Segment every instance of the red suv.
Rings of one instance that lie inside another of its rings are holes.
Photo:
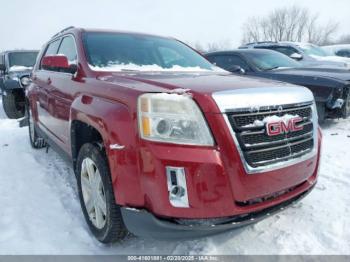
[[[222,232],[258,221],[267,216],[281,210],[306,195],[314,187],[317,177],[321,139],[313,95],[308,89],[284,83],[233,75],[216,67],[188,46],[174,39],[143,34],[68,28],[55,35],[42,49],[32,74],[32,82],[27,89],[27,106],[30,140],[34,148],[44,147],[46,142],[71,161],[75,171],[82,209],[89,227],[98,240],[105,243],[121,240],[129,231],[137,235],[168,238],[179,238],[201,236]]]

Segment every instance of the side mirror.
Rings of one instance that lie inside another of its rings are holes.
[[[229,69],[228,67],[228,71],[234,73],[245,74],[246,72],[244,69],[237,65],[235,65],[231,66]]]
[[[5,64],[0,64],[0,71],[6,71],[6,67]]]
[[[42,68],[46,70],[49,70],[62,72],[74,74],[78,70],[77,65],[73,64],[70,65],[67,57],[63,55],[51,55],[43,57],[41,64]]]
[[[295,60],[299,61],[303,59],[303,56],[301,54],[297,53],[294,53],[290,55],[290,59],[291,58]]]

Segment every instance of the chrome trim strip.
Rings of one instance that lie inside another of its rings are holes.
[[[279,149],[286,147],[297,145],[308,141],[308,140],[312,140],[314,138],[312,137],[308,137],[308,138],[295,142],[287,144],[288,145],[282,145],[273,147],[265,148],[267,149],[262,149],[254,150],[247,152],[248,154],[252,153],[256,153],[263,152],[271,151]]]
[[[110,147],[111,150],[121,150],[125,148],[125,146],[123,145],[115,144],[111,144]]]
[[[249,128],[251,129],[244,129],[242,130],[240,135],[243,136],[247,136],[261,134],[265,133],[265,129],[264,125],[263,127],[262,125],[261,127],[258,128],[264,128],[264,129],[262,129],[258,131],[252,130],[254,131],[248,131],[253,129]],[[299,126],[304,126],[302,127],[309,125],[313,123],[311,120],[307,119],[309,121],[301,123],[300,122]]]
[[[282,86],[247,88],[233,90],[221,91],[213,93],[212,96],[216,103],[222,113],[231,112],[239,112],[248,109],[258,111],[264,108],[272,108],[276,109],[280,105],[292,105],[299,106],[306,103],[312,103],[314,99],[312,92],[306,88],[297,86],[292,86],[288,85]]]
[[[302,135],[288,138],[286,138],[282,140],[267,142],[251,144],[245,144],[244,142],[244,146],[248,149],[250,149],[256,147],[260,147],[270,145],[278,144],[283,143],[300,139],[312,135],[313,131],[306,133]],[[308,140],[313,138],[312,136],[308,138]],[[271,148],[268,148],[273,150],[275,148],[269,147]],[[303,140],[301,140],[301,142],[306,142]],[[291,145],[295,145],[296,143],[294,144],[288,144]],[[285,147],[289,145],[284,145]],[[252,150],[251,152],[253,152]]]
[[[266,114],[266,115],[275,113],[274,111],[276,111],[276,113],[280,113],[288,112],[293,111],[297,109],[304,109],[309,108],[312,104],[312,100],[311,102],[306,102],[304,107],[303,105],[304,103],[301,105],[296,105],[295,107],[281,110],[278,110],[278,108],[271,108],[271,111],[255,112],[248,113],[244,113],[240,114],[240,113],[235,114],[235,118],[237,115],[237,117],[253,115],[262,115]],[[226,110],[227,113],[233,112],[231,111],[227,112]]]

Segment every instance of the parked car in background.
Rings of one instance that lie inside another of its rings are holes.
[[[241,49],[248,49],[252,48],[261,49],[267,49],[276,51],[284,54],[295,60],[299,61],[301,63],[305,66],[328,67],[340,67],[350,69],[350,59],[328,54],[327,52],[320,47],[316,45],[308,43],[290,42],[259,42],[255,43],[249,43],[238,48]]]
[[[209,61],[222,68],[235,73],[266,78],[304,86],[310,89],[314,94],[321,123],[326,118],[337,118],[341,117],[345,118],[349,116],[350,112],[350,72],[344,69],[324,68],[308,68],[304,67],[299,63],[280,53],[275,51],[258,49],[239,49],[237,50],[209,53],[205,55]]]
[[[337,45],[323,46],[322,48],[326,50],[329,54],[329,55],[350,58],[350,44],[344,44],[342,45]]]
[[[313,95],[307,88],[273,81],[237,76],[216,67],[188,46],[174,39],[144,34],[69,28],[57,34],[43,47],[33,71],[31,84],[27,89],[27,109],[29,121],[29,137],[33,148],[42,147],[42,138],[69,159],[73,164],[76,175],[81,206],[88,225],[95,237],[101,242],[108,243],[122,239],[128,230],[136,235],[166,238],[190,238],[222,232],[258,221],[290,205],[310,192],[316,183],[320,156],[321,137]]]
[[[36,61],[38,51],[28,50],[17,50],[13,51],[6,51],[0,54],[0,87],[2,95],[2,101],[4,110],[8,118],[15,119],[19,118],[24,116],[25,110],[25,96],[24,91],[25,87],[29,84],[30,80],[29,76],[32,69]]]

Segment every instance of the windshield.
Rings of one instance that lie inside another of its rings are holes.
[[[159,37],[118,33],[108,33],[90,32],[84,34],[84,45],[87,55],[88,62],[92,70],[103,71],[209,71],[220,70],[190,48],[176,40]]]
[[[259,69],[264,71],[269,70],[271,70],[281,68],[294,68],[299,67],[302,65],[287,56],[277,52],[271,51],[265,51],[263,52],[248,52],[244,54],[244,55],[248,57],[251,62]]]
[[[9,62],[10,69],[16,67],[28,68],[32,68],[34,65],[35,64],[38,53],[39,52],[14,52],[8,54]]]
[[[303,45],[299,47],[308,55],[320,56],[322,57],[329,56],[329,55],[325,50],[320,47],[313,45],[309,44],[307,45]]]

